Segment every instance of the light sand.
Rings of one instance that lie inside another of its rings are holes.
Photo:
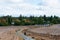
[[[22,40],[24,39],[16,35],[16,30],[20,29],[18,28],[20,27],[0,27],[0,40]]]
[[[50,27],[43,27],[32,29],[30,31],[38,33],[48,34],[55,35],[60,35],[60,24],[56,25],[54,25]]]

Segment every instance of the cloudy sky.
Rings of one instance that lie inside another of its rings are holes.
[[[12,15],[13,16],[19,16],[21,14],[25,16],[29,16],[32,15],[36,16],[45,15],[49,16],[53,15],[60,16],[60,0],[0,0],[0,16]]]

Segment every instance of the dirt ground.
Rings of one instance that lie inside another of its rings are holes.
[[[29,26],[25,27],[27,26],[9,26],[7,27],[3,26],[5,27],[0,27],[0,40],[23,40],[23,38],[16,35],[16,31],[21,29],[25,29],[27,30],[23,30],[22,33],[26,32],[27,37],[28,36],[32,36],[31,37],[37,40],[60,40],[60,24],[56,24],[58,25],[53,25],[49,27],[39,27]]]
[[[27,37],[28,36],[32,36],[31,37],[36,39],[37,40],[60,40],[60,24],[55,24],[57,25],[53,25],[49,27],[39,27],[27,30],[22,31],[25,32],[26,32]]]
[[[55,35],[60,35],[60,24],[56,25],[53,25],[49,27],[40,27],[33,29],[30,30],[30,31],[38,33],[48,34]]]
[[[16,35],[16,31],[20,29],[20,27],[12,27],[14,26],[7,27],[3,26],[5,27],[0,27],[0,40],[22,40],[24,39]]]

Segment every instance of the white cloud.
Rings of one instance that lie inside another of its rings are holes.
[[[45,0],[45,1],[48,5],[49,6],[56,8],[60,7],[60,5],[59,0]]]
[[[8,0],[11,2],[16,3],[23,2],[25,0]]]
[[[33,15],[37,16],[46,14],[48,16],[52,15],[56,15],[59,16],[60,14],[59,15],[60,11],[59,7],[60,9],[60,4],[59,0],[0,0],[0,14],[2,15],[6,15],[19,16],[21,14],[26,16]],[[39,4],[39,5],[38,6],[38,4]]]

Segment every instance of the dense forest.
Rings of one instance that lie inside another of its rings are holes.
[[[47,17],[46,15],[37,17],[33,16],[31,16],[29,17],[20,15],[19,17],[14,17],[7,15],[9,16],[4,16],[0,17],[0,26],[8,26],[12,25],[16,26],[23,25],[37,25],[50,24],[60,24],[60,18],[56,16],[51,16]]]

